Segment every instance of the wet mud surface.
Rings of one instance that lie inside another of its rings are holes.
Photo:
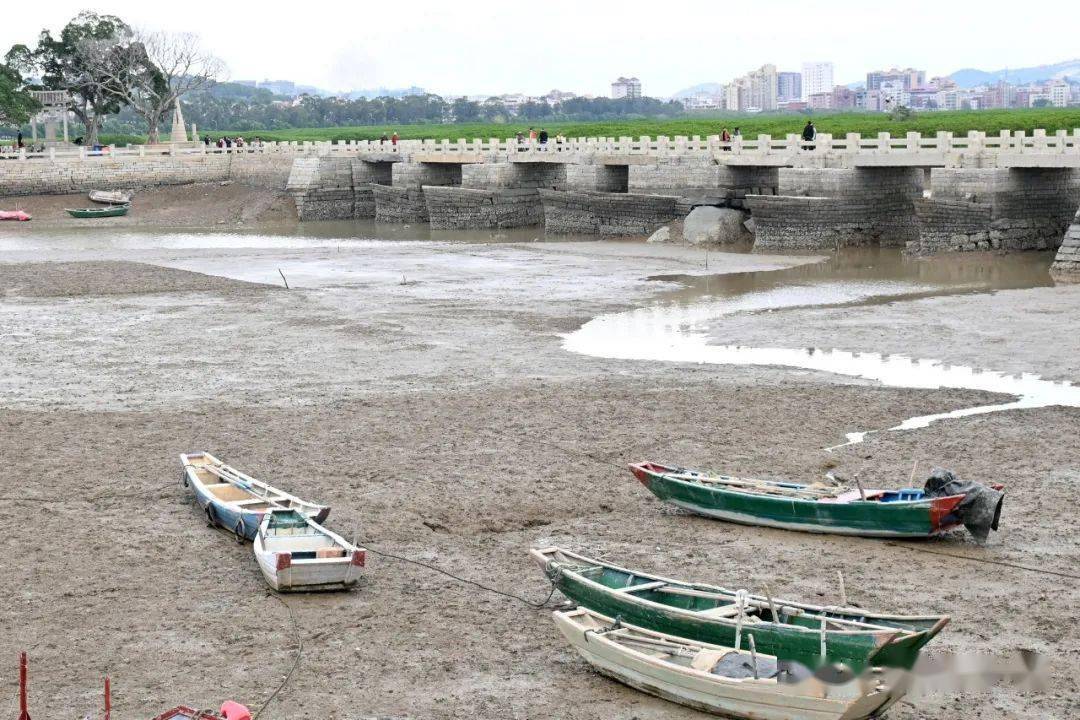
[[[1073,678],[1080,670],[1077,581],[1014,566],[1074,573],[1080,564],[1078,409],[1051,407],[942,421],[922,430],[871,435],[863,444],[826,452],[850,431],[894,426],[903,419],[1003,399],[986,391],[897,388],[816,371],[595,357],[564,350],[564,338],[598,315],[718,296],[692,287],[704,278],[805,264],[813,258],[713,254],[706,272],[700,251],[629,243],[532,242],[525,234],[468,244],[402,229],[392,242],[375,242],[376,227],[330,225],[299,239],[276,231],[262,235],[36,236],[3,244],[0,371],[0,524],[1,657],[12,658],[11,673],[0,673],[0,698],[14,698],[16,651],[30,650],[35,714],[78,718],[98,708],[102,675],[112,675],[116,717],[149,717],[176,703],[213,707],[230,697],[258,709],[294,664],[297,631],[305,641],[299,669],[262,718],[694,718],[702,715],[637,693],[593,673],[559,639],[548,613],[373,552],[356,593],[285,597],[291,612],[268,593],[248,548],[209,528],[179,481],[178,453],[203,449],[304,497],[334,506],[327,525],[378,550],[438,565],[461,576],[540,602],[550,588],[525,553],[530,546],[554,543],[634,567],[731,586],[770,586],[777,595],[836,603],[836,569],[843,569],[850,598],[869,608],[949,613],[954,620],[930,647],[934,652],[1001,653],[1033,648],[1055,662],[1050,691],[1040,695],[1003,687],[986,694],[911,699],[889,712],[894,718],[1067,718],[1080,700]],[[1001,531],[983,548],[961,534],[917,544],[845,539],[739,526],[688,516],[663,507],[625,471],[626,463],[649,458],[767,477],[813,480],[829,470],[873,484],[898,485],[941,464],[967,477],[1009,485]],[[1075,381],[1080,290],[1024,281],[1010,290],[896,299],[853,307],[803,307],[728,315],[706,328],[711,342],[891,352]],[[80,264],[79,272],[53,271],[46,295],[22,289],[43,260]]]

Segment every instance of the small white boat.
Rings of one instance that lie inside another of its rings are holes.
[[[253,540],[265,514],[273,508],[293,509],[320,522],[324,521],[330,511],[329,507],[306,501],[245,474],[228,465],[206,452],[180,454],[183,469],[182,484],[192,489],[197,503],[204,511],[209,522],[224,528],[247,540]]]
[[[89,193],[89,199],[93,202],[110,205],[126,205],[131,203],[131,195],[120,191],[108,191],[94,190]]]
[[[360,570],[365,566],[366,550],[357,547],[299,512],[279,509],[267,512],[253,541],[253,549],[256,560],[268,584],[278,592],[347,589],[358,583]]]
[[[679,704],[723,716],[753,720],[858,720],[880,716],[906,692],[906,685],[898,680],[900,671],[874,670],[836,685],[823,682],[801,666],[787,667],[775,657],[692,641],[620,623],[584,608],[554,613],[555,624],[577,652],[599,672],[636,689]]]

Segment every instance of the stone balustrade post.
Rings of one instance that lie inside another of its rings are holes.
[[[801,136],[797,134],[787,134],[786,138],[787,152],[794,154],[798,154],[801,150]]]
[[[141,158],[145,157],[145,145],[140,144],[138,147],[138,156]]]
[[[27,152],[25,147],[23,147],[18,149],[18,156],[20,161],[24,161],[27,160]]]
[[[908,132],[906,135],[906,148],[909,152],[918,153],[921,149],[921,133],[917,132]]]
[[[882,153],[887,153],[891,152],[891,137],[890,133],[884,132],[880,132],[878,135],[878,151]]]
[[[826,133],[819,133],[815,140],[815,154],[825,155],[831,152],[832,148],[833,137],[832,134]]]
[[[1062,154],[1067,152],[1068,136],[1067,130],[1060,129],[1055,132],[1055,148],[1057,153]]]
[[[736,136],[732,138],[731,146],[732,144],[731,152],[734,154],[742,154],[743,150],[743,140],[742,136]]]
[[[707,138],[707,149],[711,152],[717,152],[720,148],[720,135],[708,135]]]
[[[846,133],[846,152],[849,154],[856,154],[859,152],[861,141],[861,133]]]
[[[771,143],[772,145],[772,136],[769,134],[760,134],[757,136],[758,150],[759,154],[767,155],[771,154],[772,150]]]
[[[1045,129],[1035,129],[1033,132],[1033,152],[1041,153],[1046,151],[1047,143],[1046,133]]]
[[[668,136],[657,136],[656,141],[656,154],[660,157],[665,157],[669,154],[670,148],[670,142]]]
[[[936,136],[937,138],[937,151],[947,153],[952,150],[952,143],[953,133],[946,131],[939,131]]]

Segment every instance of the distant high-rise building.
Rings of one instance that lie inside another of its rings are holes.
[[[724,90],[726,109],[741,112],[751,112],[776,110],[778,106],[778,74],[775,65],[768,64],[732,81]]]
[[[797,72],[779,72],[777,78],[777,98],[779,103],[783,103],[797,101],[802,98],[802,74]]]
[[[640,99],[642,96],[642,88],[641,81],[635,77],[628,78],[624,77],[619,77],[616,81],[611,84],[611,92],[612,98],[617,99],[627,98],[628,99]]]
[[[802,63],[801,94],[803,101],[808,101],[812,95],[831,92],[834,86],[834,65],[830,62]]]
[[[926,72],[911,68],[901,69],[894,68],[889,70],[867,72],[867,90],[878,90],[886,83],[894,84],[899,83],[906,91],[921,88],[926,85]]]

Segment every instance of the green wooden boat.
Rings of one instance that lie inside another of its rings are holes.
[[[740,612],[740,592],[705,584],[689,583],[626,569],[555,547],[530,550],[531,555],[555,586],[572,601],[586,608],[651,630],[706,643],[735,646],[737,634],[741,634],[741,647],[749,649],[748,634],[754,635],[757,651],[816,668],[826,663],[843,664],[858,672],[870,666],[912,668],[922,647],[950,621],[947,615],[908,616],[877,613],[858,608],[825,607],[754,594],[744,594]]]
[[[927,497],[921,489],[879,490],[848,490],[816,485],[808,485],[715,475],[693,470],[645,462],[629,466],[632,474],[655,495],[664,501],[701,515],[743,524],[758,525],[809,532],[852,535],[869,537],[922,538],[950,531],[962,525],[961,519],[953,512],[966,496]]]
[[[97,208],[66,209],[66,212],[73,217],[78,218],[97,218],[123,216],[127,214],[131,205],[119,205]]]

